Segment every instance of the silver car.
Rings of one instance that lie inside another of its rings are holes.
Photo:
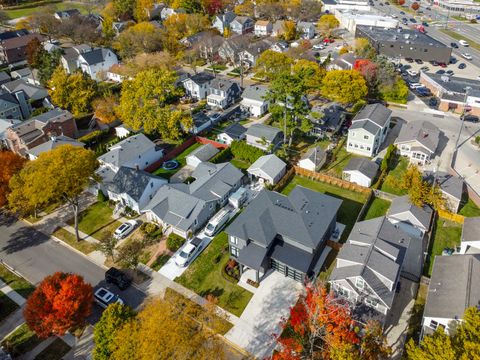
[[[122,304],[123,306],[124,302],[119,296],[114,294],[110,291],[105,288],[101,287],[95,291],[94,296],[95,302],[97,302],[99,306],[103,308],[107,308],[110,304],[117,303]]]
[[[137,226],[137,222],[134,220],[129,220],[121,225],[116,229],[114,233],[114,237],[117,239],[122,239],[129,235],[135,228]]]

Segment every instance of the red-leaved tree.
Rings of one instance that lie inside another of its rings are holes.
[[[24,311],[24,316],[28,326],[33,331],[41,338],[45,338],[54,335],[62,335],[71,328],[82,325],[87,317],[91,314],[93,299],[93,290],[91,285],[85,282],[81,276],[74,274],[58,272],[50,276],[46,277],[28,299]]]
[[[25,159],[18,155],[10,151],[0,151],[0,207],[4,206],[7,201],[7,195],[9,192],[9,182],[13,175],[14,175],[22,169],[26,161]]]
[[[405,4],[405,0],[398,0],[398,4],[402,6]]]
[[[281,350],[273,355],[273,360],[290,360],[346,358],[367,360],[378,359],[390,354],[391,350],[387,345],[380,326],[376,322],[367,323],[364,333],[369,335],[361,337],[356,323],[352,317],[350,305],[344,301],[337,298],[322,285],[307,285],[305,296],[301,296],[295,306],[291,308],[289,319],[282,324],[282,335],[277,338]]]
[[[367,59],[358,59],[360,60],[356,60],[354,65],[354,69],[360,72],[365,79],[367,83],[367,86],[371,92],[376,85],[378,66],[377,64]]]
[[[413,4],[412,2],[411,8],[415,11],[417,11],[420,7],[419,3],[418,2],[414,2]]]

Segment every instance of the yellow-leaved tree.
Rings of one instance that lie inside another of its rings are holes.
[[[357,70],[332,70],[327,72],[323,80],[321,90],[321,94],[328,99],[345,104],[354,103],[361,99],[363,99],[367,96],[368,90],[365,79],[363,77]]]

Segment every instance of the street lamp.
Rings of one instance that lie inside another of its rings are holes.
[[[461,120],[462,120],[461,125],[458,136],[456,142],[455,148],[456,152],[458,150],[460,137],[464,126],[465,116],[466,109],[468,96],[469,92],[471,89],[471,87],[467,86],[465,89],[465,95],[463,103],[463,107],[462,111]]]

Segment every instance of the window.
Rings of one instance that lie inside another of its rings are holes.
[[[362,145],[360,145],[360,149],[362,149],[363,151],[364,147],[363,145]]]
[[[370,147],[366,147],[366,150],[370,151],[372,149]]]
[[[372,307],[376,307],[378,305],[378,301],[375,299],[370,298],[366,298],[365,301],[366,304]]]
[[[364,139],[369,139],[369,136],[368,135],[364,135]]]
[[[436,330],[439,325],[437,321],[431,320],[429,327],[433,329],[434,330]]]
[[[355,144],[354,147],[357,148],[358,148],[358,144]]]
[[[230,239],[231,243],[237,245],[238,243],[238,238],[234,236],[231,236]]]
[[[233,246],[231,246],[230,252],[232,256],[237,257],[239,256],[239,249]]]
[[[153,188],[153,182],[151,182],[150,185],[151,188]]]
[[[337,290],[337,292],[340,296],[347,297],[348,299],[349,295],[349,291],[346,289],[342,287],[340,287]]]
[[[356,287],[360,289],[363,289],[364,287],[364,280],[360,277],[359,276],[356,280]]]

